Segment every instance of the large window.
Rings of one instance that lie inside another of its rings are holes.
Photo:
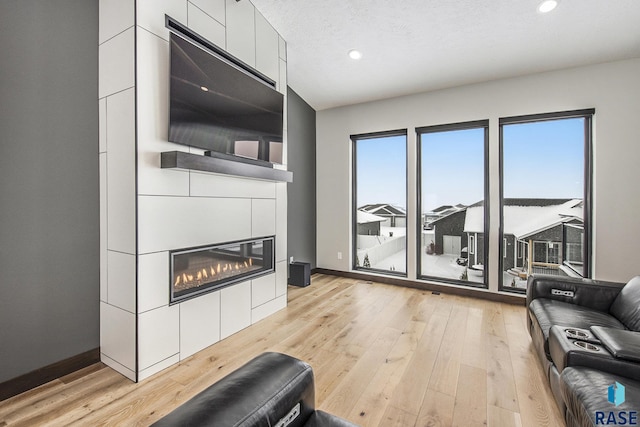
[[[403,275],[406,275],[407,266],[407,216],[406,212],[407,188],[407,141],[406,130],[352,136],[353,152],[353,268]]]
[[[486,286],[487,264],[486,196],[487,192],[486,155],[488,144],[488,121],[417,128],[419,160],[419,200],[418,277],[476,286]]]
[[[501,224],[500,235],[504,242],[501,248],[501,263],[500,288],[504,290],[525,291],[528,275],[539,273],[565,276],[588,277],[590,252],[589,235],[591,172],[591,121],[593,110],[570,112],[500,119],[501,187]]]

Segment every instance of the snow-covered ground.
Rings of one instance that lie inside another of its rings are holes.
[[[406,273],[406,251],[402,250],[390,256],[371,266],[372,268],[380,270],[385,270]]]
[[[510,274],[506,272],[503,272],[503,284],[505,288],[509,288],[526,289],[527,281],[526,279],[521,279]]]
[[[465,268],[456,263],[457,256],[453,255],[425,255],[422,258],[421,273],[426,276],[460,280]],[[406,251],[400,251],[389,257],[382,260],[376,264],[371,266],[373,269],[384,270],[390,270],[393,266],[397,272],[406,272]],[[514,287],[518,289],[526,289],[526,280],[516,278],[504,271],[503,276],[503,283],[505,288]],[[476,283],[483,283],[482,272],[475,270],[467,269],[467,280]],[[512,285],[515,278],[515,286]]]
[[[435,255],[430,255],[423,252],[421,270],[422,275],[437,278],[443,278],[461,280],[463,273],[467,268],[467,280],[476,283],[483,283],[483,272],[462,266],[455,263],[458,256],[449,254]],[[371,269],[401,272],[406,272],[406,250],[401,250],[371,265]],[[526,280],[522,280],[505,272],[503,274],[503,283],[506,288],[513,287],[521,289],[526,289]],[[394,237],[406,235],[406,228],[394,227],[381,227],[381,235],[388,236],[391,231]],[[428,242],[435,239],[434,232],[430,231],[423,231],[423,242]]]
[[[467,280],[473,282],[482,283],[482,271],[475,270],[461,266],[456,263],[457,256],[448,254],[438,255],[434,255],[424,254],[422,257],[421,273],[425,276],[437,277],[461,280],[465,270],[467,270]]]
[[[406,234],[406,227],[392,227],[382,226],[381,225],[380,230],[381,235],[385,235],[385,236],[389,235],[390,231],[395,236],[405,236]]]

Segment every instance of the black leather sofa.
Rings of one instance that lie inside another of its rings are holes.
[[[356,425],[331,414],[315,409],[315,398],[314,377],[312,368],[305,362],[281,353],[268,352],[260,355],[195,396],[158,421],[153,426],[170,426],[263,427],[357,427]]]
[[[639,424],[638,413],[640,409],[640,275],[625,283],[610,282],[554,276],[533,275],[528,279],[526,303],[528,327],[532,342],[559,407],[564,414],[568,426],[586,426],[611,424],[611,417],[623,417],[614,419],[620,425],[625,419],[628,425],[633,425],[628,419],[634,417]],[[618,393],[618,402],[609,395],[611,386],[614,394]],[[622,390],[619,385],[625,387],[624,402],[620,403]]]

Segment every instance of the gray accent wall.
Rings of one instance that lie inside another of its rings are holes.
[[[0,383],[37,369],[99,347],[99,185],[98,162],[98,0],[7,0],[0,2],[0,36],[3,56],[0,68],[0,325]]]
[[[289,87],[287,92],[288,106],[288,169],[293,172],[293,183],[288,184],[287,192],[288,196],[288,256],[296,261],[310,262],[312,269],[316,268],[316,111]]]

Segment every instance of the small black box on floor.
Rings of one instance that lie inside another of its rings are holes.
[[[289,264],[289,284],[296,286],[303,287],[310,285],[310,263],[304,262],[294,262]]]

